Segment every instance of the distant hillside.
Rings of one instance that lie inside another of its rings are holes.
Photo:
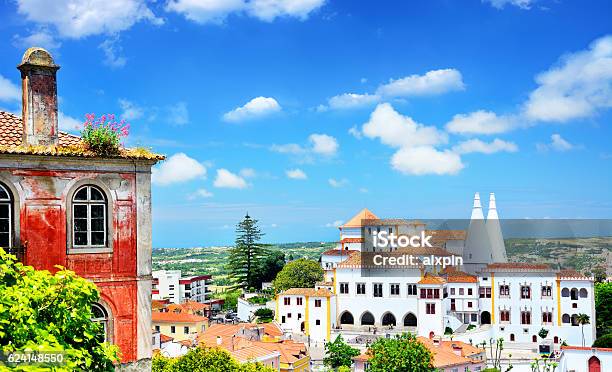
[[[213,276],[214,283],[218,285],[223,285],[227,284],[227,272],[226,267],[230,246],[224,247],[169,248],[157,248],[153,249],[153,270],[181,270],[184,276],[199,275],[208,274]],[[287,260],[303,258],[318,260],[322,252],[335,247],[336,242],[296,242],[270,245],[269,249],[283,251]]]

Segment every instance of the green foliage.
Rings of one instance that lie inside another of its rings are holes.
[[[433,356],[427,347],[417,340],[416,336],[409,333],[405,333],[394,338],[379,338],[370,346],[369,351],[372,356],[369,362],[370,365],[369,372],[433,372],[435,369],[432,364]]]
[[[190,350],[187,354],[177,358],[167,358],[158,354],[153,357],[152,366],[152,372],[206,372],[213,371],[236,372],[274,372],[272,368],[266,367],[259,363],[245,363],[241,364],[237,361],[225,350],[218,348],[205,348],[199,347]]]
[[[589,315],[583,313],[579,313],[576,318],[577,322],[581,327],[582,335],[582,345],[583,347],[585,343],[584,334],[584,325],[590,324],[590,319]]]
[[[15,257],[7,254],[0,247],[0,351],[4,353],[18,351],[63,351],[66,365],[54,370],[61,371],[83,370],[114,371],[113,362],[118,361],[118,347],[103,343],[102,325],[92,322],[91,305],[100,298],[96,285],[59,266],[59,270],[54,276],[47,271],[37,271],[16,261]]]
[[[532,371],[533,372],[554,372],[558,366],[558,363],[553,361],[546,358],[535,358],[533,362],[530,364]]]
[[[310,288],[314,287],[315,283],[323,280],[323,270],[318,262],[302,258],[288,263],[284,267],[278,274],[273,282],[274,288],[278,291],[282,291],[291,288]]]
[[[604,282],[595,284],[595,297],[596,319],[597,338],[608,334],[612,334],[612,283]]]
[[[612,333],[600,337],[596,339],[592,346],[595,347],[608,348],[612,348]]]
[[[254,313],[255,316],[262,318],[272,318],[273,314],[273,312],[271,309],[267,308],[259,308],[261,309],[257,309]]]
[[[99,155],[115,155],[119,153],[120,143],[121,137],[127,137],[130,126],[123,120],[117,123],[113,114],[103,115],[98,119],[92,114],[87,114],[83,129],[81,133],[81,139],[88,149]]]
[[[454,332],[453,331],[450,327],[445,327],[445,331],[444,334],[446,335],[450,335]]]
[[[539,331],[539,333],[538,334],[540,338],[545,339],[547,336],[549,332],[547,329],[543,328]]]
[[[239,290],[232,290],[230,291],[226,291],[222,293],[217,295],[216,297],[224,300],[223,309],[226,310],[236,310],[237,308],[237,303],[239,296],[240,298],[241,291]]]
[[[473,324],[471,324],[465,329],[468,331],[475,329],[477,327]]]
[[[252,304],[258,305],[262,305],[267,303],[267,302],[271,300],[270,297],[266,296],[258,296],[260,295],[249,298],[247,301]]]
[[[357,349],[352,347],[345,342],[340,334],[333,342],[325,342],[325,356],[323,361],[324,365],[332,368],[345,367],[350,367],[352,363],[352,358],[358,356],[361,352]]]
[[[228,268],[230,272],[230,276],[237,287],[245,289],[251,287],[259,288],[262,284],[257,275],[267,251],[264,245],[260,243],[263,234],[257,225],[258,221],[253,219],[247,214],[241,222],[239,222],[236,228],[236,235],[235,246],[230,249]]]
[[[285,252],[278,250],[268,250],[266,255],[263,258],[257,271],[258,283],[260,285],[256,288],[261,288],[261,283],[265,282],[269,282],[273,281],[277,274],[281,271],[284,266],[286,262],[285,257]]]
[[[351,368],[347,366],[341,366],[337,368],[337,372],[351,372]]]

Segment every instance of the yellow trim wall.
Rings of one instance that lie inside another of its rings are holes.
[[[310,308],[309,297],[307,296],[305,296],[305,305],[306,303],[305,310],[305,318],[304,323],[305,327],[304,332],[305,330],[305,335],[308,336],[309,334],[309,306]]]
[[[558,312],[557,321],[557,325],[560,326],[562,325],[561,312],[561,290],[560,279],[558,279],[556,280],[557,286],[557,314]]]
[[[277,321],[278,323],[279,311],[279,295],[276,295],[275,298],[275,321]]]
[[[331,332],[331,298],[329,297],[327,297],[327,328],[326,337],[327,341],[332,341],[330,340]]]

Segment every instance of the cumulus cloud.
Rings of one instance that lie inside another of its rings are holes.
[[[60,130],[70,132],[74,132],[82,129],[83,121],[72,117],[67,115],[60,111],[58,113],[58,126]]]
[[[206,167],[195,159],[191,158],[184,153],[176,153],[163,162],[158,166],[153,168],[152,173],[152,183],[161,186],[189,181],[198,178],[202,178],[206,176]]]
[[[144,109],[136,104],[126,99],[121,98],[117,101],[122,111],[121,118],[129,121],[139,119],[143,117],[144,113]]]
[[[496,138],[491,142],[487,143],[482,141],[478,139],[473,139],[461,142],[453,147],[453,151],[459,154],[476,153],[492,154],[499,152],[514,152],[518,151],[518,147],[515,143],[504,141],[500,139]]]
[[[341,220],[337,220],[326,224],[325,227],[334,227],[336,228],[342,225],[343,223],[343,221]]]
[[[412,146],[435,145],[446,143],[448,139],[446,134],[433,126],[427,126],[418,123],[408,116],[404,116],[399,113],[388,103],[382,103],[377,106],[370,116],[369,121],[363,125],[361,132],[367,137],[373,139],[377,138],[384,144],[394,147]]]
[[[535,1],[531,0],[481,0],[484,2],[489,3],[494,7],[498,9],[503,9],[506,5],[515,6],[519,8],[524,9],[526,10],[531,8],[532,4]]]
[[[320,111],[335,110],[339,110],[359,108],[371,106],[380,100],[379,95],[365,94],[344,93],[330,98],[328,101],[327,105],[322,105],[318,106],[317,110]]]
[[[244,188],[248,187],[246,180],[240,176],[227,170],[222,168],[217,170],[216,177],[213,183],[215,187],[220,188],[245,189]]]
[[[433,70],[428,72],[423,75],[412,75],[396,80],[391,79],[388,83],[379,87],[377,91],[377,95],[395,97],[423,96],[440,94],[452,91],[463,90],[465,86],[463,82],[461,74],[457,69],[447,69]]]
[[[540,143],[536,144],[536,148],[540,151],[545,151],[552,150],[562,152],[571,150],[577,147],[566,140],[559,134],[551,134],[551,142],[546,144]]]
[[[240,176],[241,176],[245,178],[252,178],[256,177],[256,172],[254,169],[250,168],[244,168],[239,171]]]
[[[459,155],[449,150],[440,151],[431,146],[420,146],[416,147],[404,147],[397,151],[392,157],[391,164],[394,169],[404,174],[417,175],[435,174],[440,175],[451,174],[449,175],[457,174],[464,166]]]
[[[17,7],[18,13],[24,16],[28,20],[44,27],[54,27],[61,37],[76,39],[92,35],[106,34],[111,35],[128,29],[138,22],[147,21],[157,24],[163,23],[162,19],[155,16],[148,6],[146,0],[59,0],[55,1],[39,0],[17,0]]]
[[[261,96],[252,99],[244,105],[226,113],[223,116],[224,121],[229,122],[240,122],[253,119],[264,117],[277,112],[281,111],[281,107],[275,99],[271,97],[265,97]]]
[[[0,75],[0,101],[4,101],[8,102],[13,101],[19,101],[21,98],[21,89],[15,84],[8,79]]]
[[[285,154],[291,154],[295,155],[299,154],[303,154],[307,152],[307,149],[306,149],[300,145],[294,143],[290,143],[288,144],[283,144],[281,145],[273,144],[270,148],[271,151],[280,153]]]
[[[483,110],[479,110],[468,114],[456,114],[451,121],[447,123],[445,127],[448,132],[465,135],[478,134],[482,134],[486,135],[502,133],[510,130],[513,126],[513,120],[507,116],[499,116],[492,112]]]
[[[98,46],[103,52],[105,56],[104,63],[108,66],[112,68],[119,68],[124,67],[128,60],[122,55],[123,49],[120,44],[118,35],[116,35],[110,38],[109,38],[104,41]]]
[[[340,179],[329,178],[328,181],[329,185],[335,188],[340,188],[345,186],[348,185],[349,181],[346,178]]]
[[[348,131],[349,134],[358,139],[360,139],[362,138],[362,134],[358,127],[356,126],[352,126]]]
[[[179,102],[175,104],[168,107],[170,116],[169,118],[170,122],[176,125],[183,125],[189,123],[189,114],[186,102]]]
[[[207,190],[203,188],[200,188],[193,193],[189,195],[188,199],[193,200],[200,198],[208,198],[213,197],[213,193],[212,193]]]
[[[309,137],[309,141],[312,146],[312,153],[319,154],[325,156],[331,156],[335,155],[337,151],[339,146],[337,141],[334,137],[324,134],[311,134]]]
[[[203,24],[208,23],[222,23],[231,13],[241,14],[245,14],[263,21],[271,22],[280,17],[291,17],[303,20],[307,19],[310,13],[321,7],[325,2],[325,0],[252,0],[248,1],[244,0],[202,0],[198,1],[186,0],[170,0],[166,6],[166,10],[176,12],[183,15],[188,19],[195,22]]]
[[[305,172],[298,168],[294,169],[287,170],[286,173],[285,171],[287,177],[291,179],[302,180],[308,179],[307,178],[307,176]]]
[[[557,65],[537,76],[536,81],[539,86],[532,92],[524,106],[524,113],[526,117],[534,121],[553,122],[564,122],[574,119],[589,117],[601,110],[612,107],[612,34],[593,41],[587,50],[569,54],[561,58]]]
[[[61,46],[61,42],[55,39],[49,30],[45,27],[38,27],[37,30],[26,36],[18,35],[14,35],[13,40],[14,45],[20,48],[28,48],[34,45],[44,48],[51,51],[57,49]]]

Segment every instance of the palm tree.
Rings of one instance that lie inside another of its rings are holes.
[[[589,324],[590,324],[590,319],[589,315],[582,313],[581,313],[577,315],[576,320],[579,325],[581,325],[582,333],[582,345],[584,348],[585,343],[584,336],[584,325]]]

